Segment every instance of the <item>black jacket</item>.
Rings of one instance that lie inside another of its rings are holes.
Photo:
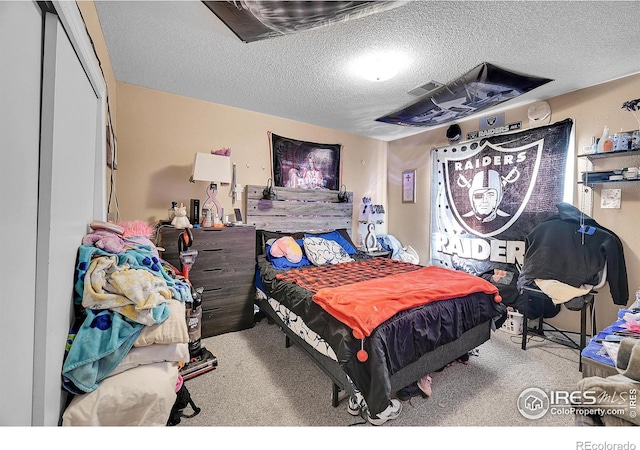
[[[614,304],[619,305],[626,305],[629,298],[628,284],[625,260],[621,241],[614,233],[599,225],[596,221],[568,203],[559,203],[557,206],[560,213],[539,224],[527,235],[524,262],[518,282],[519,287],[529,284],[536,278],[554,280],[577,287],[583,284],[597,284],[599,272],[607,261],[607,279]],[[582,222],[586,226],[587,233],[578,232]]]

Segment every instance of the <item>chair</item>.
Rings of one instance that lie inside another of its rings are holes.
[[[580,342],[578,344],[566,334],[571,332],[560,330],[552,325],[547,324],[552,330],[561,334],[567,339],[567,343],[559,342],[563,345],[567,345],[580,351],[579,364],[579,371],[582,372],[582,351],[586,346],[587,309],[589,309],[590,320],[591,324],[591,335],[594,336],[596,332],[596,315],[594,302],[597,291],[605,285],[607,280],[607,266],[606,261],[603,268],[599,274],[599,281],[587,294],[570,300],[565,306],[569,303],[580,305],[579,309],[581,314],[580,325]],[[551,298],[542,291],[536,287],[530,286],[524,286],[521,291],[524,297],[523,316],[523,326],[521,346],[522,350],[526,350],[528,330],[528,314],[530,299],[545,302],[552,302]],[[537,334],[544,335],[544,316],[540,315]],[[578,310],[573,307],[567,309]]]

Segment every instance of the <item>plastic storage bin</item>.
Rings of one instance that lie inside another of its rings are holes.
[[[508,311],[506,320],[501,327],[501,329],[509,333],[514,334],[521,334],[523,329],[523,315],[516,311]]]

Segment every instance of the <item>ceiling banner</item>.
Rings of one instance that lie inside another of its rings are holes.
[[[437,126],[447,122],[455,121],[492,107],[530,91],[553,80],[529,75],[525,75],[503,69],[488,63],[482,63],[456,80],[439,88],[431,93],[400,109],[375,120],[392,124],[420,127]]]
[[[535,225],[557,213],[556,203],[563,202],[565,170],[573,121],[568,119],[561,122],[520,132],[497,135],[432,150],[431,249],[432,264],[480,275],[492,269],[503,269],[523,262],[525,238]]]
[[[203,2],[238,38],[247,43],[263,40],[348,21],[391,9],[403,5],[407,1],[294,1],[256,0],[238,0],[234,1],[207,1]]]

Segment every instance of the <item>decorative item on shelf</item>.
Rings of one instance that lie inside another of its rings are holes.
[[[632,112],[636,120],[637,120],[639,129],[640,129],[640,98],[637,99],[628,101],[623,103],[622,108],[628,111]]]
[[[619,133],[615,133],[614,138],[614,151],[625,151],[629,149],[630,134],[626,132],[621,129]]]
[[[191,182],[200,181],[205,181],[209,182],[207,189],[208,198],[203,205],[203,210],[206,208],[211,209],[214,205],[216,208],[216,216],[221,223],[222,221],[223,210],[216,196],[217,192],[217,183],[231,183],[231,165],[229,157],[215,154],[196,153],[194,158],[193,171],[190,180]]]
[[[613,151],[613,141],[610,136],[609,127],[605,125],[602,136],[598,142],[598,153],[609,152]]]
[[[630,146],[631,150],[640,150],[640,130],[637,130],[632,133],[631,140],[631,144]]]

